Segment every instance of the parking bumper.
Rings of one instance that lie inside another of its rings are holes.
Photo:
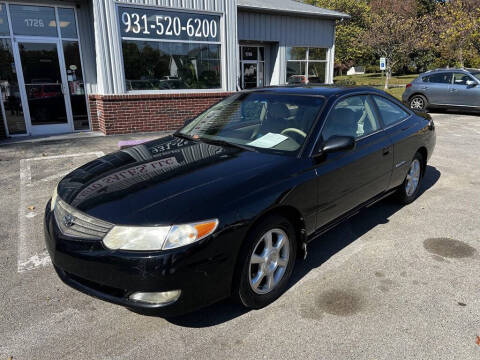
[[[62,281],[68,285],[82,292],[100,299],[139,311],[146,310],[153,310],[160,316],[177,316],[218,301],[229,296],[235,261],[237,237],[230,235],[207,239],[191,246],[166,252],[135,252],[106,250],[101,241],[87,241],[70,239],[61,234],[48,204],[45,215],[45,237],[47,248],[57,273]],[[136,292],[162,292],[181,289],[181,295],[177,301],[168,305],[149,304],[130,300],[129,296]],[[231,247],[217,245],[220,243],[228,244],[229,240]]]

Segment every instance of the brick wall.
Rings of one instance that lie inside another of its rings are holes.
[[[92,125],[92,130],[101,131],[107,135],[140,132],[175,130],[182,126],[185,120],[196,116],[231,93],[224,92],[220,93],[194,93],[172,94],[126,95],[90,95],[89,99]]]

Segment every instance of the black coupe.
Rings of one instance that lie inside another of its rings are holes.
[[[364,207],[392,194],[405,204],[412,202],[417,195],[436,140],[434,123],[428,114],[415,113],[384,92],[369,88],[307,87],[282,87],[261,89],[238,93],[220,102],[189,122],[173,135],[110,154],[84,165],[61,180],[46,208],[45,219],[46,244],[56,271],[65,283],[90,295],[140,311],[154,311],[162,316],[178,315],[231,296],[250,308],[260,308],[272,302],[286,290],[297,257],[306,250],[307,243]]]

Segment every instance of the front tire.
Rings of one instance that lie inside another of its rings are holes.
[[[421,95],[415,95],[411,97],[409,101],[409,105],[412,110],[421,111],[426,111],[428,107],[428,102],[425,96]]]
[[[258,223],[249,234],[240,254],[237,275],[235,291],[234,296],[247,308],[260,309],[273,302],[285,292],[295,264],[296,254],[296,239],[294,227],[286,218],[276,215],[270,215]]]
[[[414,157],[410,164],[408,172],[404,181],[397,191],[397,197],[401,203],[405,204],[409,204],[413,202],[417,197],[421,187],[421,183],[423,178],[424,172],[424,161],[423,157],[421,153],[417,152]]]

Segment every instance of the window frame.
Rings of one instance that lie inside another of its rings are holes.
[[[0,0],[0,4],[6,7],[7,20],[9,25],[9,35],[0,35],[0,39],[9,39],[11,44],[17,78],[17,82],[20,88],[20,80],[19,76],[23,77],[23,71],[21,63],[21,59],[17,56],[14,44],[16,40],[21,41],[35,39],[57,40],[59,43],[57,50],[63,62],[65,58],[63,44],[64,40],[69,41],[74,41],[78,42],[80,61],[82,69],[82,78],[84,86],[86,104],[89,127],[85,129],[76,130],[72,121],[72,133],[88,132],[92,130],[92,122],[90,110],[90,105],[88,100],[89,92],[87,89],[87,79],[84,61],[80,28],[78,10],[74,4],[66,3],[57,3],[50,1],[44,4],[35,3],[31,1],[23,2],[16,0]],[[38,7],[50,7],[54,8],[56,25],[57,25],[57,37],[28,35],[15,35],[13,29],[12,16],[10,10],[10,5],[40,6]],[[58,9],[72,9],[75,21],[76,37],[64,37],[61,31],[60,24],[60,18]],[[13,138],[31,135],[31,119],[28,122],[24,112],[24,120],[26,129],[26,133],[16,134],[10,134],[3,102],[0,105],[0,112],[3,116],[3,122],[7,137]],[[24,103],[23,95],[20,96],[22,107]],[[21,95],[24,90],[20,89]],[[72,107],[71,102],[70,98],[70,107]]]
[[[431,74],[428,75],[423,77],[422,79],[424,83],[440,85],[452,85],[453,83],[454,72],[450,71],[439,71],[439,72]],[[444,82],[446,83],[440,82],[431,82],[430,79],[433,76],[437,75],[441,75],[442,74],[450,74],[451,76],[450,82]],[[427,78],[428,78],[428,82],[423,80]]]
[[[461,75],[469,77],[470,80],[472,81],[476,81],[471,74],[464,72],[458,71],[454,71],[452,74],[452,85],[459,86],[469,86],[466,84],[456,84],[455,81],[455,75],[457,74],[461,74]]]
[[[373,92],[358,92],[360,93],[349,94],[345,94],[335,100],[333,104],[329,108],[326,114],[322,115],[327,105],[328,101],[325,103],[324,108],[319,116],[323,117],[323,121],[319,130],[314,139],[311,143],[312,144],[309,152],[307,156],[308,158],[313,159],[316,151],[318,147],[323,141],[322,134],[328,117],[335,106],[338,102],[348,97],[358,95],[366,95],[371,97],[373,95],[379,96],[391,101],[398,105],[410,115],[402,121],[393,125],[386,127],[384,123],[382,118],[379,113],[376,104],[372,98],[372,102],[374,103],[374,110],[380,122],[380,126],[379,130],[363,137],[355,140],[356,142],[385,131],[406,121],[413,116],[413,112],[395,99],[391,100],[388,96],[384,96],[384,94]]]
[[[328,77],[329,55],[329,48],[324,47],[308,46],[287,46],[286,48],[285,61],[286,59],[285,76],[285,84],[288,84],[288,62],[297,63],[305,63],[305,72],[303,75],[309,80],[310,75],[309,74],[309,63],[321,63],[325,64],[325,75],[324,73],[325,81],[318,84],[328,84]],[[306,48],[306,53],[304,60],[288,60],[288,50],[289,48],[293,49],[298,48]],[[310,60],[310,49],[325,49],[325,60]],[[301,76],[303,74],[296,74]]]
[[[371,97],[375,108],[379,118],[381,122],[382,127],[384,130],[389,129],[397,125],[402,123],[407,120],[412,116],[411,112],[406,110],[404,107],[388,98],[379,94],[370,94]],[[408,116],[405,117],[400,120],[389,125],[386,124],[381,113],[378,105],[375,100],[375,97],[379,97],[397,106],[405,112]]]
[[[339,103],[349,98],[355,97],[359,97],[364,96],[370,99],[371,104],[374,117],[378,124],[378,129],[368,134],[363,135],[355,138],[355,143],[369,137],[380,132],[384,130],[384,124],[378,110],[371,93],[359,93],[357,94],[347,94],[343,96],[336,100],[334,104],[330,108],[328,113],[325,117],[325,119],[321,129],[319,133],[318,140],[322,139],[324,142],[327,139],[323,139],[323,133],[328,120],[332,112]]]
[[[123,93],[126,94],[136,95],[171,94],[196,93],[200,92],[205,93],[213,93],[226,92],[227,82],[227,78],[224,70],[227,68],[225,37],[225,15],[223,12],[203,10],[174,8],[162,6],[148,5],[133,3],[122,3],[115,1],[115,20],[117,24],[116,28],[118,32],[119,59],[120,71],[122,78]],[[220,87],[207,89],[170,89],[162,90],[158,89],[144,90],[128,90],[125,69],[123,49],[123,39],[130,41],[139,41],[171,43],[195,44],[196,43],[220,46]],[[160,11],[181,12],[179,13],[212,15],[219,16],[219,41],[195,41],[155,39],[149,39],[129,37],[122,37],[121,33],[119,17],[119,7],[127,7],[137,9],[151,9]]]

